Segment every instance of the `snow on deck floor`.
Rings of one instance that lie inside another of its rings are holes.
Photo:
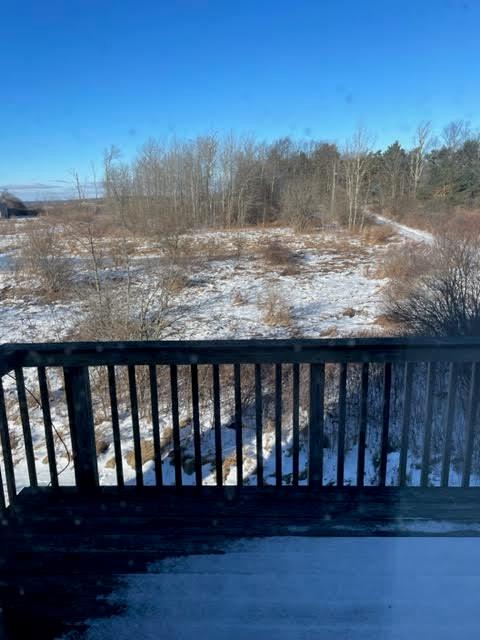
[[[413,640],[417,638],[450,639],[460,637],[464,640],[478,639],[480,631],[480,542],[477,538],[304,538],[295,537],[242,540],[232,544],[224,555],[201,555],[165,560],[152,569],[152,573],[125,577],[125,588],[112,596],[112,601],[128,605],[125,613],[113,618],[93,621],[86,636],[88,640],[131,640],[135,637],[146,640],[162,638],[216,640],[250,640],[272,638],[276,640],[365,639]]]

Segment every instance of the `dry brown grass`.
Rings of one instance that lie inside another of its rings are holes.
[[[232,304],[236,306],[242,306],[248,303],[248,299],[242,291],[238,290],[233,294],[232,299]]]
[[[299,255],[277,239],[264,242],[258,249],[260,256],[266,264],[275,267],[281,267],[281,275],[287,276],[290,275],[296,275],[299,273],[301,268]]]
[[[392,227],[386,224],[371,224],[364,228],[362,236],[363,242],[369,245],[384,245],[391,241],[396,234]]]
[[[222,472],[223,480],[225,483],[231,470],[235,467],[236,463],[236,457],[235,453],[232,453],[232,454],[228,456],[223,460],[222,467]]]
[[[397,322],[392,316],[387,313],[383,313],[375,318],[374,323],[381,331],[381,335],[389,335],[394,336],[402,333],[402,325]]]
[[[17,232],[17,223],[15,219],[2,219],[0,222],[0,235],[15,235]]]
[[[43,219],[35,226],[30,225],[26,228],[16,263],[17,273],[25,278],[35,278],[41,288],[36,292],[49,300],[61,299],[69,296],[73,275],[73,268],[63,240],[63,228],[52,224],[49,219]]]
[[[110,445],[110,441],[106,433],[102,431],[97,431],[95,434],[95,441],[96,451],[97,455],[101,455],[105,453],[108,449]]]
[[[241,235],[231,238],[214,238],[210,236],[206,238],[189,236],[185,235],[177,239],[175,246],[171,247],[167,253],[167,258],[179,266],[194,268],[198,269],[203,268],[210,262],[232,260],[237,260],[248,253],[248,245],[245,239]]]
[[[360,259],[368,255],[368,249],[362,242],[362,235],[341,230],[332,235],[323,235],[305,238],[303,245],[304,249],[310,250],[316,253],[324,254],[347,261],[355,263]]]
[[[336,326],[332,326],[327,328],[320,333],[320,337],[325,338],[333,338],[338,336],[338,330]]]
[[[149,461],[153,461],[155,457],[154,450],[154,445],[153,440],[141,439],[140,444],[141,452],[142,466]],[[125,459],[127,463],[131,468],[135,469],[135,455],[133,449],[125,453]]]
[[[288,303],[283,296],[277,289],[273,288],[267,294],[259,303],[263,310],[263,319],[266,324],[273,326],[289,327],[293,325],[293,312],[292,308]]]
[[[375,273],[375,277],[380,278],[389,278],[395,283],[400,284],[414,279],[429,272],[432,267],[430,248],[414,244],[406,244],[404,245],[391,247],[379,262]]]

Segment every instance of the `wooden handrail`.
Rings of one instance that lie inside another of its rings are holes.
[[[170,364],[226,364],[235,363],[244,364],[348,362],[367,362],[371,363],[435,361],[456,362],[469,362],[480,361],[480,338],[431,338],[404,337],[400,338],[388,338],[256,340],[149,341],[42,343],[24,343],[0,346],[0,375],[12,370],[15,365],[24,367],[51,366],[81,366]]]

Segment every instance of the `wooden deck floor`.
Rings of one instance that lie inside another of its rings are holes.
[[[112,606],[96,597],[112,591],[120,574],[143,572],[149,563],[166,557],[203,553],[223,553],[231,541],[238,538],[272,536],[471,535],[480,536],[480,488],[416,489],[343,488],[327,487],[316,493],[306,487],[277,489],[271,488],[202,488],[162,489],[129,487],[122,490],[106,488],[88,494],[80,493],[75,488],[23,490],[3,521],[0,540],[2,571],[0,586],[5,622],[9,638],[53,639],[63,630],[81,629],[84,618],[112,614]]]

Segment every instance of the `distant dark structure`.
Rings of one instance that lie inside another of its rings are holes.
[[[5,191],[0,194],[0,218],[3,219],[15,218],[34,217],[38,215],[39,211],[36,209],[29,209],[20,199]]]

